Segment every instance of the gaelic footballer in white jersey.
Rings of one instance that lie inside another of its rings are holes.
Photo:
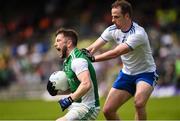
[[[101,37],[104,41],[109,42],[107,41],[113,40],[118,44],[122,43],[126,43],[133,51],[130,52],[121,56],[122,61],[123,63],[123,67],[122,71],[126,74],[130,75],[134,75],[145,72],[153,72],[156,70],[156,66],[154,60],[152,56],[152,52],[150,46],[149,40],[147,34],[143,28],[137,24],[138,23],[133,22],[129,30],[124,32],[117,28],[116,25],[109,26],[101,35]]]

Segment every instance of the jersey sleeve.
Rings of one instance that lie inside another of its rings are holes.
[[[84,71],[88,70],[88,63],[86,59],[82,58],[76,58],[72,60],[71,67],[72,69],[75,73],[77,75]]]
[[[106,28],[104,32],[101,34],[101,38],[106,42],[107,42],[113,39],[113,38],[109,29],[111,28],[108,28],[110,27]]]
[[[126,44],[128,44],[128,45],[131,49],[135,49],[136,47],[141,45],[145,43],[146,42],[145,39],[146,41],[145,37],[144,37],[140,34],[136,34],[129,36],[127,39]]]

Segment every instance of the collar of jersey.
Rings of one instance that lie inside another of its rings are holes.
[[[76,56],[74,55],[74,51],[78,48],[74,48],[70,53],[69,56],[63,61],[65,62],[71,57],[72,57]]]
[[[132,22],[130,28],[126,31],[124,31],[120,30],[124,33],[127,33],[131,30],[133,26],[133,22]]]

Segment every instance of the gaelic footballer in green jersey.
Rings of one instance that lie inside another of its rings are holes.
[[[68,79],[68,82],[70,86],[70,91],[69,95],[65,98],[58,100],[63,112],[66,108],[67,109],[69,110],[66,115],[58,119],[57,120],[57,121],[64,120],[95,120],[100,110],[99,97],[98,93],[98,89],[95,71],[93,66],[90,60],[84,55],[82,51],[81,51],[76,47],[77,45],[77,39],[78,41],[77,35],[75,31],[70,29],[61,29],[57,31],[54,45],[57,50],[59,51],[60,57],[65,59],[63,65],[64,69],[62,70],[65,72]],[[57,90],[54,90],[52,85],[50,85],[49,93],[51,91],[55,91],[54,95],[55,95],[59,94]]]

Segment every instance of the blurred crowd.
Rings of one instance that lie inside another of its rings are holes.
[[[37,84],[46,83],[51,73],[62,68],[61,67],[63,60],[60,60],[56,51],[53,47],[53,39],[55,30],[60,27],[69,27],[75,29],[79,32],[79,37],[80,43],[88,39],[93,42],[95,38],[99,36],[107,26],[111,24],[111,15],[110,11],[113,0],[93,0],[89,1],[79,0],[74,1],[70,0],[47,0],[31,1],[29,0],[25,1],[19,0],[13,1],[7,0],[0,2],[0,76],[0,90],[7,89],[14,84],[20,84],[20,85],[32,83]],[[171,94],[180,94],[180,15],[179,13],[180,1],[176,0],[168,1],[170,0],[159,0],[154,3],[151,1],[145,1],[141,0],[133,1],[128,0],[132,3],[134,16],[134,20],[144,27],[148,33],[159,75],[160,75],[158,85],[156,91],[162,87],[166,89],[170,87],[175,90]],[[100,88],[105,92],[102,87],[107,86],[110,82],[114,80],[115,74],[110,72],[118,69],[122,62],[118,59],[113,61],[98,63],[94,63],[97,72]],[[102,66],[107,63],[110,66]],[[84,45],[86,48],[88,45]]]

